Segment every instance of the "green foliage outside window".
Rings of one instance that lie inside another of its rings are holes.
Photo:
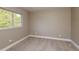
[[[0,9],[0,28],[5,28],[10,27],[14,26],[12,27],[17,27],[21,25],[21,15],[19,14],[14,13],[9,11],[3,10],[5,9]]]

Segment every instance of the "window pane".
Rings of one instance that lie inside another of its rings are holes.
[[[13,12],[2,9],[0,9],[0,30],[2,28],[6,28],[19,27],[22,25],[21,22],[21,15]]]
[[[12,13],[11,12],[1,9],[0,10],[0,28],[11,27],[12,23],[11,21],[12,19],[12,15],[11,17]]]
[[[21,26],[21,15],[19,14],[14,13],[14,26],[16,26],[14,27]]]

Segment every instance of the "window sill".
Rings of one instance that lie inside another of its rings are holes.
[[[13,29],[22,28],[22,26],[17,26],[19,27],[12,27],[4,28],[0,28],[0,30],[8,30]]]

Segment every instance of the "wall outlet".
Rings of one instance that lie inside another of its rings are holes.
[[[12,40],[9,40],[9,42],[12,42]]]

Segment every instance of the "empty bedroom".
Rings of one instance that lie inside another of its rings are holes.
[[[77,7],[0,7],[0,51],[79,51],[79,30],[78,32],[79,28],[79,8]]]

